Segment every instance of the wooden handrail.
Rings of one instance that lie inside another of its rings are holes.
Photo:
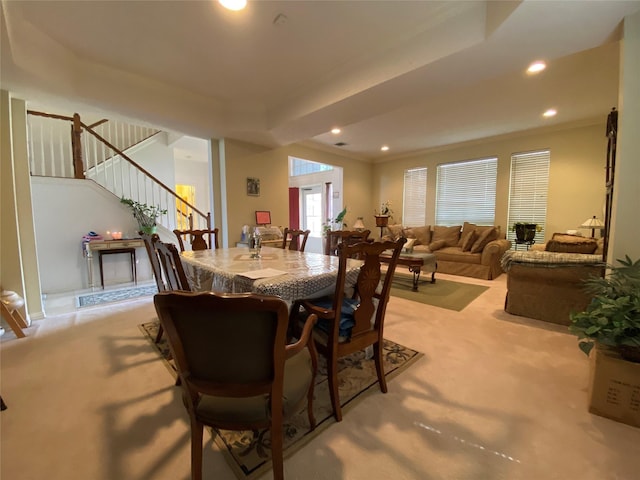
[[[86,131],[90,133],[103,143],[113,150],[119,155],[135,167],[174,197],[185,203],[189,207],[200,215],[205,218],[209,218],[209,215],[201,211],[180,197],[171,189],[149,172],[104,138],[84,123],[80,122]]]

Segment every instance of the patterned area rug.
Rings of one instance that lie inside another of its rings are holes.
[[[215,443],[223,452],[238,478],[244,480],[256,478],[267,471],[271,471],[270,450],[270,436],[268,430],[252,432],[248,431],[228,431],[215,429]],[[309,432],[308,419],[306,409],[288,421],[284,427],[284,458],[288,457],[323,430],[335,422],[330,403],[326,370],[326,362],[322,356],[318,354],[318,370],[314,392],[314,410],[317,426],[313,432]],[[379,389],[373,360],[365,358],[364,352],[359,352],[339,360],[340,381],[339,394],[344,413],[348,412],[356,400],[369,393],[382,394]],[[384,350],[384,367],[388,380],[398,374],[424,354],[385,339]],[[161,355],[173,376],[177,377],[173,360],[166,360],[170,357],[169,349],[164,337],[158,345],[153,342],[159,327],[157,321],[139,325],[140,329]]]
[[[153,295],[157,292],[157,287],[154,285],[115,290],[105,291],[78,296],[77,301],[78,307],[94,306],[100,304],[121,301],[137,297]]]

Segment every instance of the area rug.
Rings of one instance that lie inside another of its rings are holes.
[[[271,470],[270,451],[270,436],[268,431],[230,431],[214,429],[215,443],[223,453],[238,478],[244,480],[254,479]],[[322,356],[318,354],[318,370],[314,391],[314,414],[317,424],[316,429],[310,433],[306,409],[294,417],[288,420],[284,427],[284,458],[288,457],[309,441],[335,422],[330,402],[326,369],[326,362]],[[340,383],[339,392],[343,413],[347,413],[357,401],[369,394],[381,394],[378,383],[373,359],[367,359],[364,352],[359,352],[339,360]],[[424,354],[385,339],[384,344],[384,369],[388,380],[401,372]],[[172,375],[176,377],[175,366],[170,358],[169,349],[164,337],[158,345],[154,341],[158,328],[158,322],[149,322],[138,326],[152,345],[157,349]]]
[[[83,295],[79,295],[77,298],[77,306],[80,307],[92,306],[107,303],[121,301],[138,297],[154,295],[157,291],[157,287],[153,284],[148,286],[142,286],[123,289],[104,291]]]
[[[436,283],[430,283],[430,274],[427,276],[429,280],[420,281],[417,293],[412,290],[412,276],[403,274],[395,271],[390,295],[438,307],[456,311],[461,311],[490,287],[458,282],[448,280],[438,279],[436,273]]]

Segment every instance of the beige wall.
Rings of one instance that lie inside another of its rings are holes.
[[[568,129],[551,130],[547,129],[517,137],[503,137],[465,144],[456,145],[423,153],[411,157],[375,165],[373,173],[373,194],[378,203],[390,199],[393,204],[395,221],[400,223],[402,214],[403,178],[404,170],[413,167],[427,167],[427,224],[435,224],[436,166],[442,163],[491,157],[498,157],[498,173],[495,223],[501,225],[504,230],[507,226],[510,162],[511,154],[548,148],[551,152],[547,221],[547,236],[557,231],[575,229],[588,218],[595,214],[602,220],[605,190],[604,169],[606,150],[605,126],[607,112],[603,112],[603,118],[596,124]]]
[[[262,148],[255,145],[225,139],[225,159],[228,220],[228,231],[222,235],[228,235],[230,247],[240,238],[242,225],[255,225],[255,210],[270,210],[273,225],[287,226],[289,218],[288,197],[288,156],[294,156],[308,160],[343,167],[343,203],[348,209],[347,218],[353,221],[359,216],[365,217],[365,224],[373,225],[372,217],[375,206],[371,201],[370,187],[371,183],[371,164],[355,160],[342,156],[297,145],[271,149]],[[246,191],[246,177],[258,177],[261,183],[261,192],[259,197],[247,196]],[[367,215],[370,219],[367,224]]]

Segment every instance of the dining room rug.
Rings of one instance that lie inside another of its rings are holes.
[[[271,470],[270,449],[270,436],[268,430],[256,431],[230,431],[214,429],[214,439],[217,446],[224,454],[226,459],[240,480],[252,480]],[[313,432],[309,432],[308,418],[306,409],[287,421],[284,426],[284,458],[288,457],[335,422],[330,401],[325,361],[323,355],[318,355],[318,370],[315,382],[313,407],[317,425]],[[366,358],[365,352],[358,352],[338,360],[340,376],[339,395],[344,414],[365,396],[374,393],[381,394],[378,384],[373,360]],[[384,343],[384,370],[389,381],[424,355],[422,353],[386,339]],[[158,352],[173,377],[177,376],[175,366],[170,358],[169,348],[165,336],[157,345],[154,341],[159,326],[158,322],[148,322],[139,326],[144,335]]]
[[[394,296],[438,307],[456,311],[461,311],[484,292],[490,288],[488,286],[478,285],[447,280],[437,278],[436,273],[436,283],[430,283],[430,274],[426,276],[424,281],[420,281],[417,292],[412,291],[412,276],[401,273],[396,271],[392,280],[391,296]]]

